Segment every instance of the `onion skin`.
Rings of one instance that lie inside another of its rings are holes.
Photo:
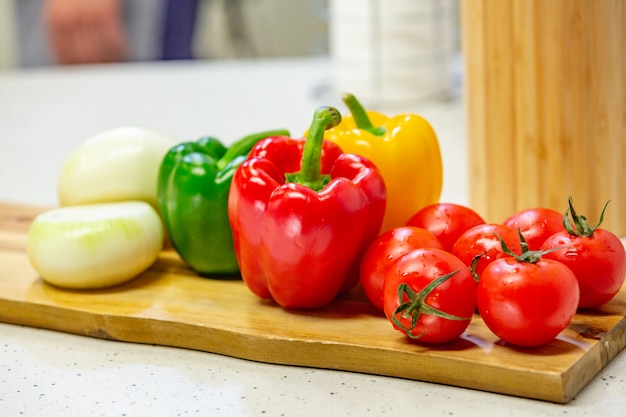
[[[158,171],[163,158],[170,148],[177,143],[173,138],[153,130],[134,126],[124,126],[101,132],[91,137],[81,144],[66,160],[59,174],[57,186],[60,207],[117,201],[142,200],[156,207]]]
[[[153,264],[163,246],[164,236],[162,222],[154,207],[143,201],[127,201],[57,208],[43,213],[35,218],[29,230],[26,250],[31,265],[44,281],[59,287],[71,289],[94,289],[110,287],[123,283],[137,276]]]

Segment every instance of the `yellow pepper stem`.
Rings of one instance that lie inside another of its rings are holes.
[[[382,127],[374,126],[368,116],[365,109],[352,93],[345,93],[342,97],[343,101],[349,109],[358,128],[369,132],[379,137],[385,134],[386,130]]]

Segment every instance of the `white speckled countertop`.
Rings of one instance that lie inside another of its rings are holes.
[[[622,416],[626,405],[626,354],[620,353],[571,403],[561,405],[415,381],[345,372],[264,364],[190,350],[108,341],[0,323],[0,416],[175,416],[179,415],[244,416],[371,416],[410,414],[433,416]],[[340,97],[332,97],[325,89],[330,80],[330,65],[324,58],[241,62],[134,64],[0,73],[0,201],[56,205],[56,175],[67,155],[87,137],[102,130],[127,124],[138,124],[158,129],[180,140],[192,140],[208,133],[228,142],[256,130],[285,127],[297,136],[307,127],[315,107],[324,104],[340,106]],[[467,193],[463,105],[458,100],[446,103],[420,103],[411,108],[431,121],[440,138],[445,168],[445,182],[442,200],[467,204]]]

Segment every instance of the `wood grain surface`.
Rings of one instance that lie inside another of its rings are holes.
[[[576,315],[570,326],[552,343],[538,348],[520,348],[501,343],[476,315],[466,333],[458,341],[440,346],[427,346],[409,342],[356,290],[321,310],[289,311],[253,295],[240,280],[222,280],[201,278],[183,264],[176,253],[165,249],[150,269],[126,284],[105,290],[91,291],[68,291],[45,284],[30,266],[25,250],[28,228],[33,218],[45,208],[0,203],[0,321],[111,340],[152,344],[192,349],[261,362],[376,374],[457,386],[560,403],[568,403],[626,344],[626,287],[612,301],[597,311]]]
[[[565,213],[568,197],[572,196],[577,212],[586,215],[593,225],[598,221],[604,204],[611,200],[602,226],[620,236],[626,235],[626,224],[622,215],[626,210],[626,194],[623,182],[626,172],[626,58],[624,43],[626,36],[626,2],[619,0],[462,0],[463,55],[465,64],[464,81],[467,116],[470,203],[488,222],[501,222],[516,211],[532,207],[549,207]]]

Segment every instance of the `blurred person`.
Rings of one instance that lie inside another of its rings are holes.
[[[199,0],[16,0],[18,36],[18,61],[23,66],[59,64],[82,64],[133,61],[184,59],[193,59],[192,46]]]
[[[122,18],[122,0],[45,0],[43,5],[42,20],[48,36],[49,47],[58,64],[77,64],[107,62],[116,62],[125,60],[128,53],[128,42]]]

